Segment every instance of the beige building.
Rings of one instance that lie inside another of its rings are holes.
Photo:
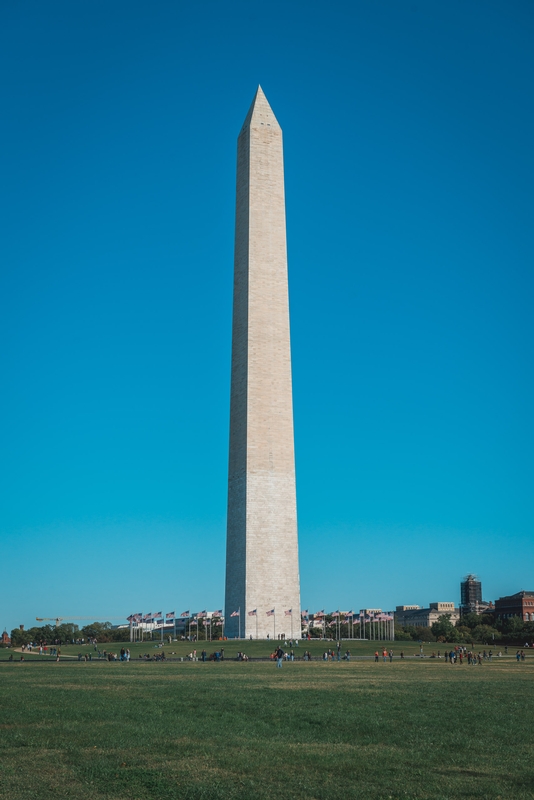
[[[225,614],[227,635],[231,637],[277,638],[282,634],[300,638],[301,630],[290,343],[282,131],[260,86],[238,137],[232,352]]]
[[[454,602],[435,602],[429,604],[429,608],[422,608],[416,605],[404,605],[396,607],[395,616],[395,623],[402,626],[414,626],[431,627],[433,623],[437,621],[440,616],[445,615],[450,615],[451,623],[455,624],[460,617],[460,610],[454,606]]]

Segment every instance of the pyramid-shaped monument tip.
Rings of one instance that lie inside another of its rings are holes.
[[[279,124],[266,97],[260,84],[258,87],[247,116],[243,124],[242,130],[250,126],[263,125],[279,128]]]

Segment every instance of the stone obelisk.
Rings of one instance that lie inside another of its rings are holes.
[[[260,86],[238,137],[232,352],[225,616],[226,634],[231,637],[276,638],[283,634],[297,638],[301,633],[291,368],[282,131]]]

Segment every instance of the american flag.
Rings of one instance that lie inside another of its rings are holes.
[[[197,622],[196,620],[192,620],[190,623],[191,626],[195,626],[199,624]]]
[[[334,618],[336,618],[340,616],[340,612],[338,611],[334,612],[333,612],[331,616]]]
[[[188,611],[186,611],[180,614],[181,617],[188,617],[190,616],[190,612]]]
[[[223,615],[223,613],[222,608],[221,610],[215,611],[213,612],[213,616],[220,617],[224,616]]]
[[[240,610],[232,612],[230,616],[232,617],[236,617],[240,616]]]
[[[248,613],[249,616],[257,616],[257,609],[255,609],[249,612]]]
[[[153,613],[149,612],[148,613],[144,615],[144,621],[148,621],[152,616],[152,614]]]
[[[307,617],[308,615],[308,610],[304,610],[300,612],[302,617]]]
[[[290,610],[286,610],[285,613],[286,616],[292,616],[292,609],[288,609]]]
[[[153,616],[156,617],[161,617],[163,616],[161,611],[159,612],[155,612]]]
[[[275,614],[275,610],[274,608],[267,612],[266,611],[267,616],[273,616]]]
[[[132,622],[134,619],[134,615],[131,615],[127,617],[127,621]]]
[[[200,611],[197,615],[197,618],[202,618],[207,616],[207,611],[205,610],[201,612]]]
[[[319,618],[324,616],[324,610],[323,610],[316,612],[314,615],[315,618]]]
[[[174,618],[175,614],[174,610],[173,612],[166,613],[166,617],[167,619],[171,618]]]

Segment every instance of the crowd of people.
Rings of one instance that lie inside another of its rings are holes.
[[[337,641],[334,647],[329,647],[320,655],[313,657],[309,650],[305,650],[301,657],[295,655],[295,649],[299,647],[299,642],[296,638],[278,642],[275,650],[270,653],[269,660],[277,662],[277,667],[281,667],[283,663],[297,660],[310,661],[320,659],[324,662],[351,661],[351,652],[348,648],[343,652],[342,641]],[[432,651],[431,659],[444,659],[445,663],[453,665],[457,664],[480,665],[486,662],[491,663],[494,657],[500,658],[504,655],[500,649],[496,654],[490,647],[477,652],[472,644],[470,649],[464,644],[451,644],[443,650]],[[129,662],[131,658],[130,648],[122,647],[119,653],[98,649],[97,639],[81,639],[72,641],[85,646],[84,651],[79,651],[77,657],[78,661],[91,662],[94,657],[100,660]],[[60,660],[61,650],[58,643],[49,646],[46,642],[22,644],[20,661],[24,661],[24,652],[54,657],[56,661]],[[187,656],[180,660],[224,662],[224,647],[220,647],[209,654],[204,648],[198,656],[196,648],[192,649]],[[374,661],[393,662],[394,658],[393,648],[385,646],[374,651]],[[166,661],[165,650],[154,654],[147,653],[139,654],[138,659],[148,661]],[[249,662],[249,657],[244,651],[239,651],[236,656],[232,656],[233,660],[245,662]],[[518,663],[526,660],[525,649],[518,649],[515,654],[515,658]],[[424,646],[421,641],[419,657],[425,659]],[[405,654],[403,650],[399,652],[400,661],[404,660]],[[508,657],[508,646],[504,646],[504,653]],[[195,638],[191,636],[190,643],[195,644]],[[163,648],[163,642],[154,647]],[[8,660],[14,661],[12,653]],[[171,657],[177,654],[172,652]]]

